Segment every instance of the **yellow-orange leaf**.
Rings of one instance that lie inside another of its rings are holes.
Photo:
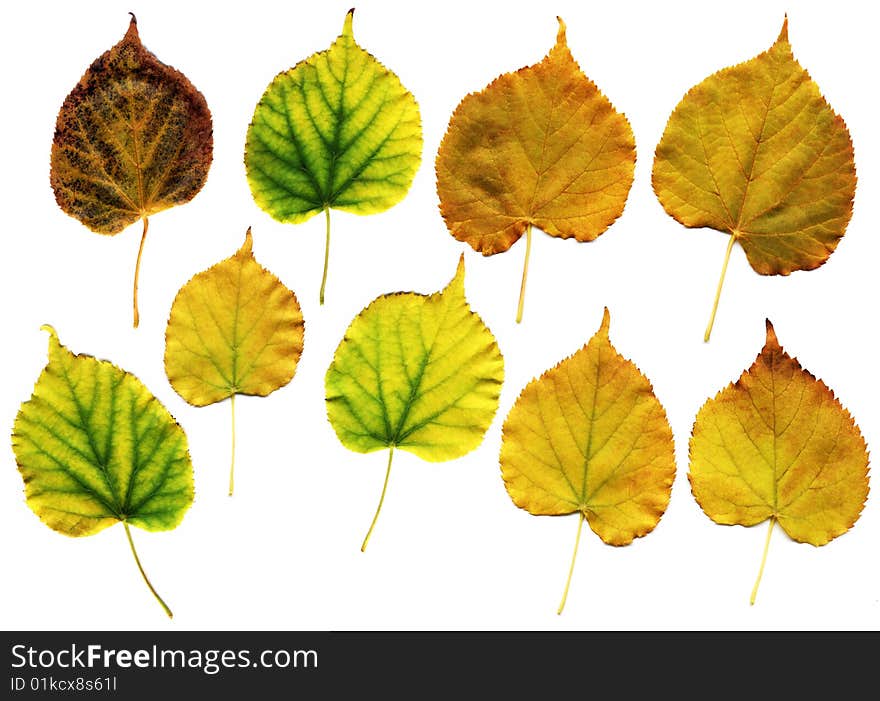
[[[783,350],[768,319],[766,344],[752,366],[735,382],[707,401],[697,414],[690,443],[690,463],[689,478],[693,494],[707,516],[719,524],[752,526],[770,518],[770,530],[776,521],[792,539],[820,547],[851,528],[860,515],[868,493],[868,453],[864,439],[849,412],[843,408],[830,389]]]
[[[564,22],[560,18],[557,42],[546,57],[537,64],[498,77],[481,92],[467,95],[454,111],[436,157],[437,188],[441,213],[451,234],[486,256],[506,251],[526,232],[527,246],[517,321],[521,319],[532,225],[553,236],[587,242],[601,235],[622,213],[633,180],[635,148],[631,126],[577,65],[566,43]]]
[[[749,61],[720,70],[692,88],[674,110],[656,150],[652,179],[655,193],[668,214],[687,227],[708,227],[731,235],[721,277],[735,241],[741,245],[753,270],[763,275],[786,275],[796,270],[812,270],[823,264],[835,249],[850,220],[856,183],[852,142],[844,120],[833,111],[814,82],[793,56],[786,19],[774,45]],[[708,341],[721,289],[720,282],[706,337]]]
[[[649,382],[634,364],[618,353],[609,340],[610,316],[606,308],[600,329],[585,346],[526,386],[505,420],[500,458],[502,474],[508,493],[516,505],[536,515],[580,514],[578,536],[584,519],[602,540],[611,545],[625,545],[653,530],[667,507],[675,472],[673,436],[667,417]]]

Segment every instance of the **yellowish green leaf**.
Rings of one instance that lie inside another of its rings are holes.
[[[486,256],[506,251],[525,233],[527,241],[517,317],[521,321],[533,226],[554,237],[590,242],[604,232],[622,213],[633,179],[635,156],[634,136],[628,122],[580,69],[566,43],[564,23],[560,18],[556,44],[545,58],[537,64],[501,75],[480,92],[467,95],[454,111],[435,159],[441,213],[451,234]]]
[[[859,517],[868,494],[868,456],[866,444],[852,417],[823,382],[807,371],[779,345],[774,329],[768,319],[766,343],[752,366],[735,381],[705,403],[696,416],[690,443],[690,463],[689,478],[693,494],[707,516],[718,524],[752,526],[769,519],[767,546],[775,522],[794,540],[821,546],[850,529]],[[750,598],[754,604],[760,575]],[[760,570],[761,574],[767,554],[766,546]]]
[[[753,270],[763,275],[787,275],[796,270],[812,270],[823,264],[835,249],[850,220],[856,183],[852,142],[844,120],[833,111],[814,82],[793,56],[786,19],[775,43],[768,50],[743,63],[720,70],[692,88],[674,110],[656,150],[652,180],[655,193],[668,214],[687,227],[707,227],[730,235],[705,341],[709,339],[730,254],[735,242],[741,245]]]
[[[342,33],[328,49],[312,55],[274,78],[257,105],[246,137],[245,164],[252,195],[259,206],[279,222],[300,223],[323,211],[326,216],[325,261],[319,301],[323,304],[329,253],[331,208],[358,214],[379,213],[398,203],[406,195],[421,161],[422,139],[420,111],[414,98],[403,86],[397,76],[357,44],[352,34],[353,9],[346,14]]]
[[[652,531],[667,508],[675,472],[674,447],[670,425],[649,381],[634,364],[618,353],[609,340],[610,316],[606,308],[600,329],[585,346],[525,386],[503,424],[500,463],[505,486],[515,505],[535,515],[579,514],[577,541],[559,612],[564,608],[584,520],[606,544],[622,546]]]
[[[43,326],[50,333],[48,362],[36,383],[32,397],[22,404],[14,423],[12,445],[25,486],[27,505],[52,529],[69,536],[89,536],[122,521],[138,567],[147,585],[170,617],[172,613],[150,584],[134,549],[129,524],[152,532],[176,528],[193,501],[193,472],[185,433],[165,408],[136,377],[106,361],[72,353],[60,343],[53,328]]]
[[[59,207],[95,232],[113,236],[140,219],[144,225],[135,270],[133,291],[134,327],[139,323],[137,292],[140,261],[151,215],[191,200],[205,184],[213,153],[212,119],[204,97],[182,73],[158,60],[140,41],[134,15],[123,39],[93,62],[63,103],[58,115],[51,154],[50,181]]]
[[[234,400],[236,394],[265,396],[290,382],[294,375],[303,347],[304,323],[300,307],[294,293],[255,260],[252,251],[252,236],[249,228],[242,247],[232,256],[196,275],[179,290],[172,305],[166,330],[165,369],[171,385],[180,396],[194,406],[206,406],[229,398],[232,412],[232,459],[229,494],[233,494],[235,445]]]
[[[465,299],[463,255],[454,277],[444,290],[435,294],[397,293],[379,296],[352,321],[325,375],[327,415],[341,443],[352,451],[366,453],[390,447],[385,484],[386,488],[394,449],[406,450],[432,463],[457,458],[478,447],[497,410],[503,375],[503,359],[494,337]],[[379,509],[385,496],[384,486]]]

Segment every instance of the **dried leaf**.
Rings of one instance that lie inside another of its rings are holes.
[[[50,333],[48,363],[37,380],[32,397],[22,404],[14,423],[12,445],[24,483],[27,503],[40,519],[54,530],[69,536],[89,536],[122,521],[136,563],[144,580],[169,617],[173,614],[148,581],[134,548],[129,524],[152,532],[176,528],[194,499],[193,472],[185,433],[165,408],[136,377],[108,362],[85,355],[75,355],[60,343],[52,326],[41,327]]]
[[[850,529],[861,514],[868,492],[868,454],[866,444],[853,419],[827,386],[807,371],[779,345],[774,329],[768,319],[766,344],[752,366],[735,381],[705,403],[697,415],[690,441],[690,482],[693,494],[707,516],[719,524],[751,526],[769,519],[770,523],[761,568],[750,600],[754,603],[775,522],[794,540],[821,546]]]
[[[654,530],[668,504],[675,473],[674,446],[670,425],[649,381],[632,362],[620,355],[609,341],[610,316],[606,307],[600,329],[584,347],[532,381],[523,390],[503,423],[500,465],[506,488],[515,505],[535,515],[561,515],[579,513],[577,539],[559,612],[564,608],[584,520],[606,544],[621,546]]]
[[[796,270],[812,270],[823,264],[835,249],[851,218],[856,181],[852,143],[844,120],[833,111],[810,76],[794,58],[788,36],[787,18],[777,40],[767,51],[746,62],[720,70],[692,88],[673,111],[656,151],[652,180],[655,192],[668,214],[687,227],[708,227],[730,235],[705,341],[709,339],[732,245],[739,241],[753,270],[763,275],[787,275]]]
[[[192,199],[203,187],[212,160],[213,144],[211,115],[203,96],[182,73],[158,60],[140,41],[134,14],[124,38],[94,61],[65,100],[58,114],[52,150],[50,180],[59,207],[96,233],[115,235],[137,220],[143,220],[143,231],[137,258],[133,289],[134,327],[139,323],[137,292],[140,261],[151,215]]]
[[[296,296],[273,274],[261,266],[252,255],[252,232],[248,229],[243,245],[235,254],[193,277],[179,290],[172,305],[166,330],[165,369],[171,385],[180,396],[193,406],[206,406],[229,398],[232,412],[232,452],[229,493],[233,494],[235,445],[235,394],[265,396],[290,382],[295,372],[303,347],[304,321]]]
[[[353,8],[346,15],[342,32],[329,49],[317,53],[276,76],[259,101],[247,133],[245,159],[248,180],[255,202],[278,222],[302,223],[323,210],[326,216],[326,247],[320,301],[323,305],[329,253],[330,208],[361,214],[381,213],[405,197],[421,161],[422,137],[419,106],[397,77],[355,42],[352,29]]]
[[[365,549],[383,502],[395,447],[406,450],[431,463],[455,459],[478,447],[497,410],[503,375],[503,360],[494,336],[468,305],[464,293],[464,260],[462,255],[454,278],[443,291],[434,294],[396,293],[379,296],[353,320],[336,351],[325,377],[327,415],[341,443],[351,450],[363,453],[390,448],[385,482],[376,515],[363,544]]]
[[[454,111],[436,157],[437,186],[441,213],[451,234],[486,256],[508,250],[525,232],[527,241],[517,320],[521,321],[533,225],[554,237],[593,241],[621,215],[633,180],[635,149],[633,134],[628,122],[580,69],[566,43],[564,22],[560,18],[556,44],[540,63],[500,76],[480,92],[467,95]]]

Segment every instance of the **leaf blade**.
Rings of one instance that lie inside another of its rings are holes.
[[[353,320],[336,352],[325,377],[326,401],[329,419],[343,445],[357,452],[369,452],[394,445],[431,462],[457,458],[478,446],[496,411],[503,375],[503,359],[492,334],[466,302],[464,294],[464,264],[462,256],[454,277],[444,290],[429,296],[415,293],[395,293],[377,298]]]

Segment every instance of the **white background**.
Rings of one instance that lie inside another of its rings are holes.
[[[323,218],[295,226],[277,223],[253,204],[243,170],[243,145],[252,110],[272,76],[333,42],[350,2],[140,2],[17,3],[7,8],[0,30],[4,86],[2,118],[2,396],[0,426],[8,436],[20,403],[28,398],[46,358],[47,337],[38,326],[50,322],[69,349],[111,360],[139,377],[182,424],[189,437],[196,484],[195,502],[178,529],[163,534],[132,530],[145,568],[176,614],[169,622],[140,580],[120,525],[88,538],[72,539],[51,531],[28,509],[8,437],[0,455],[0,620],[3,629],[371,629],[561,629],[666,630],[877,629],[880,625],[880,509],[874,488],[854,529],[821,548],[796,543],[776,529],[756,606],[748,604],[767,528],[718,527],[701,512],[687,485],[687,444],[694,416],[703,402],[750,365],[764,342],[764,317],[772,319],[782,345],[832,388],[855,417],[870,447],[880,444],[876,372],[878,223],[877,20],[870,2],[468,2],[424,3],[363,1],[356,5],[354,38],[399,76],[420,104],[425,138],[423,162],[407,198],[386,213],[365,217],[334,213],[327,304],[317,306],[323,248]],[[716,231],[684,229],[664,213],[649,186],[653,152],[669,114],[688,88],[719,68],[753,57],[774,42],[787,10],[793,50],[852,132],[858,177],[854,215],[842,243],[823,268],[782,278],[755,275],[738,246],[733,252],[712,341],[701,341],[727,240]],[[450,115],[465,93],[479,90],[500,73],[538,62],[555,42],[557,13],[565,20],[574,58],[633,125],[638,154],[633,188],[622,217],[594,243],[582,244],[535,235],[524,322],[513,323],[525,244],[486,260],[449,236],[438,213],[433,160]],[[678,469],[669,507],[655,531],[625,548],[608,547],[586,528],[566,610],[556,616],[578,517],[534,517],[516,508],[505,492],[498,465],[501,423],[526,382],[580,347],[596,331],[606,304],[611,310],[611,341],[650,378],[674,429]],[[448,283],[464,250],[468,300],[497,337],[507,370],[498,413],[480,448],[454,462],[430,464],[398,451],[384,508],[366,555],[358,551],[382,486],[387,453],[355,454],[341,447],[325,417],[322,377],[350,320],[379,293],[403,290],[434,292]],[[141,270],[141,327],[131,329],[130,288],[141,225],[109,238],[92,233],[56,206],[49,183],[49,154],[57,109],[92,60],[123,37],[130,9],[136,13],[142,40],[160,59],[183,71],[204,94],[214,116],[215,158],[206,185],[190,203],[153,216]],[[165,322],[174,294],[192,275],[236,251],[251,224],[255,256],[297,293],[306,321],[304,354],[292,383],[266,398],[239,398],[236,495],[226,497],[229,453],[229,402],[198,409],[186,404],[167,383],[162,364]]]

